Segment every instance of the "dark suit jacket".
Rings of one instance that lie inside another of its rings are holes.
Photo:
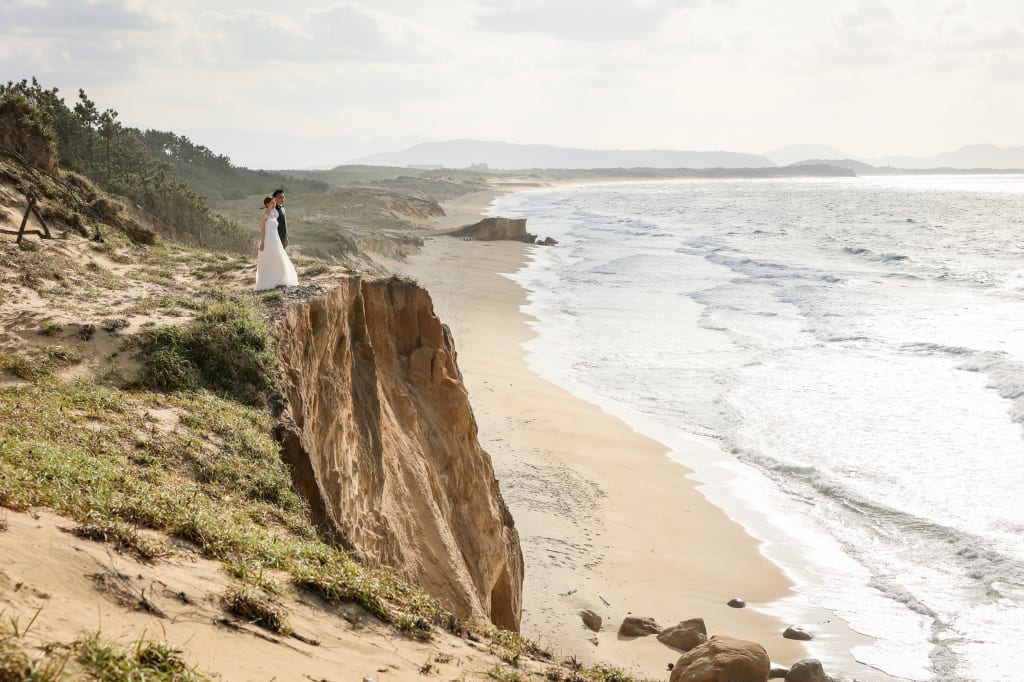
[[[285,211],[283,205],[275,205],[278,215],[277,229],[279,234],[282,245],[286,243],[287,239],[287,232]]]

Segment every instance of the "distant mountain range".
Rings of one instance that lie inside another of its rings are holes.
[[[831,146],[818,144],[796,144],[783,146],[768,152],[764,155],[777,164],[783,166],[812,159],[851,159],[856,157],[850,153]]]
[[[581,169],[604,168],[744,168],[771,167],[776,165],[771,159],[760,155],[721,151],[633,150],[601,150],[469,140],[452,140],[417,144],[403,151],[374,154],[352,160],[354,164],[400,166],[433,166],[461,168],[482,164],[494,169]]]
[[[955,151],[944,153],[929,157],[889,156],[874,160],[866,159],[871,165],[910,169],[941,168],[945,167],[966,169],[977,168],[1004,169],[1024,169],[1024,147],[1000,147],[989,144],[977,144],[963,147]]]
[[[304,137],[287,133],[265,132],[219,128],[197,128],[178,131],[194,142],[207,147],[215,152],[229,157],[235,165],[263,169],[329,169],[348,159],[373,153],[385,149],[400,149],[410,145],[421,138],[383,136],[367,139],[349,136]]]
[[[919,169],[940,168],[969,169],[1024,169],[1024,146],[1000,147],[990,144],[977,144],[929,157],[893,156],[873,158],[856,155],[829,145],[801,144],[782,146],[762,155],[723,151],[651,150],[608,150],[573,148],[548,145],[482,141],[465,139],[413,144],[416,139],[408,136],[365,138],[350,136],[304,137],[294,134],[226,129],[202,128],[179,131],[192,140],[230,158],[235,165],[263,169],[329,169],[344,163],[404,167],[411,166],[463,168],[482,163],[493,169],[522,169],[681,168],[699,169],[718,168],[766,168],[796,164],[827,163],[856,171],[859,163],[879,168]]]
[[[828,145],[807,144],[779,147],[763,155],[721,151],[650,150],[602,150],[470,140],[453,140],[417,144],[401,151],[374,154],[354,159],[348,163],[373,165],[465,168],[474,165],[484,165],[493,169],[687,168],[696,169],[719,168],[761,168],[842,160],[835,165],[856,170],[857,164],[866,164],[863,171],[873,166],[907,169],[947,168],[964,169],[1024,169],[1024,147],[999,147],[987,144],[966,146],[955,151],[928,157],[890,156],[875,159],[857,156]]]
[[[1024,147],[1000,147],[989,144],[978,144],[963,147],[957,150],[928,157],[898,156],[888,156],[877,158],[862,157],[825,145],[791,145],[768,152],[767,156],[780,165],[802,164],[829,164],[852,169],[857,172],[871,168],[926,169],[946,168],[961,169],[1024,169]],[[868,166],[858,169],[858,164],[868,164]]]

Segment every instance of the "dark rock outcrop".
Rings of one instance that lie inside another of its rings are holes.
[[[809,641],[813,639],[813,635],[805,630],[797,626],[788,626],[783,633],[783,637],[789,639],[803,641]]]
[[[515,526],[501,495],[488,454],[478,444],[477,427],[456,362],[451,335],[434,314],[428,292],[413,283],[398,278],[370,280],[355,277],[343,280],[330,292],[288,306],[278,324],[283,390],[286,402],[277,431],[284,457],[291,466],[296,489],[304,493],[325,536],[354,551],[369,565],[393,568],[441,600],[458,618],[487,620],[507,629],[519,630],[523,561]]]
[[[619,628],[618,635],[626,637],[641,637],[660,633],[662,629],[653,619],[649,618],[631,617],[626,617]]]
[[[533,243],[536,241],[536,236],[526,232],[526,219],[513,219],[497,217],[488,217],[472,225],[468,225],[448,233],[450,236],[482,241],[505,240]]]
[[[733,608],[745,608],[746,604],[745,600],[741,598],[731,598],[727,603],[727,605]]]
[[[770,662],[766,650],[759,644],[715,635],[703,644],[682,655],[677,661],[670,678],[670,682],[767,682],[770,666]]]
[[[685,652],[697,647],[707,641],[707,632],[705,624],[702,618],[694,618],[679,623],[675,626],[666,629],[656,636],[658,640],[669,647]]]
[[[770,669],[769,674],[769,679],[784,679],[788,673],[789,669],[783,666],[773,664]]]

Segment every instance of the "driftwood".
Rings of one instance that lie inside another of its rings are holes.
[[[103,221],[88,201],[83,200],[76,189],[58,175],[36,167],[17,151],[0,144],[0,157],[5,157],[19,164],[27,174],[26,180],[33,187],[26,192],[29,203],[19,231],[0,230],[0,233],[19,235],[17,242],[21,242],[30,212],[36,216],[43,228],[43,231],[27,231],[37,234],[46,239],[53,238],[37,207],[38,201],[36,193],[52,198],[53,190],[64,195],[65,199],[71,203],[76,212],[90,217],[94,221],[92,240],[104,241],[98,225]],[[3,175],[6,180],[17,182],[17,176],[4,170]],[[79,230],[83,236],[90,236],[83,225]]]
[[[52,235],[44,219],[37,208],[37,199],[34,194],[28,193],[28,204],[25,211],[17,237],[16,243],[20,244],[26,232],[27,224],[30,214],[35,216],[43,230],[29,230],[27,234],[36,234],[45,239],[51,239]],[[9,231],[3,231],[7,233],[12,233]]]

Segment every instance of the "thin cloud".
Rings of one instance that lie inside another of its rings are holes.
[[[890,7],[879,0],[862,0],[855,8],[840,15],[840,23],[849,28],[857,28],[867,26],[875,26],[895,21],[895,15]]]
[[[214,47],[210,53],[214,60],[219,54],[226,63],[236,66],[247,64],[319,64],[354,61],[359,62],[405,62],[422,60],[427,54],[422,47],[422,36],[413,34],[413,29],[399,20],[381,14],[355,3],[337,3],[326,7],[294,12],[284,16],[265,10],[248,8],[214,14],[210,25],[218,27],[215,34],[211,32],[208,43]],[[248,31],[238,30],[237,26],[248,26]]]
[[[571,40],[600,41],[625,41],[635,39],[655,31],[673,14],[695,3],[688,0],[652,0],[628,3],[609,0],[521,0],[517,3],[489,0],[483,0],[476,21],[480,28],[497,33],[536,33]]]
[[[1001,144],[1021,144],[1019,120],[1024,117],[1024,95],[1013,84],[1024,58],[1024,4],[1007,0],[867,0],[756,2],[749,0],[453,0],[443,7],[413,0],[177,0],[173,3],[138,0],[0,0],[0,69],[4,80],[38,76],[43,84],[73,94],[82,86],[101,105],[118,109],[127,123],[164,128],[227,128],[369,137],[384,133],[434,139],[469,137],[600,147],[700,147],[763,149],[808,136],[858,150],[936,152],[986,136]]]
[[[150,14],[112,2],[30,2],[26,0],[0,0],[0,16],[4,17],[0,29],[0,35],[44,33],[49,34],[64,34],[97,31],[101,34],[116,33],[127,31],[141,31],[153,28],[158,23]]]

